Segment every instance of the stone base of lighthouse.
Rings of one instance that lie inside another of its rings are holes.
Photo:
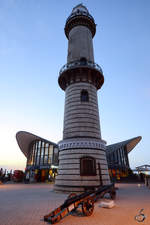
[[[110,179],[108,171],[108,167],[107,163],[105,142],[101,140],[90,138],[92,139],[80,138],[73,138],[75,139],[64,140],[59,143],[59,163],[58,174],[56,178],[54,190],[58,191],[75,192],[82,192],[89,189],[95,189],[99,186],[101,186],[110,184]]]

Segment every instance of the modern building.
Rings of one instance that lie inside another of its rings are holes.
[[[149,174],[150,172],[150,165],[146,164],[145,165],[137,166],[135,170],[134,171],[138,172],[138,174],[142,173]]]
[[[16,138],[19,146],[21,150],[27,159],[26,168],[26,172],[29,171],[30,175],[30,180],[33,181],[43,181],[43,182],[49,178],[49,174],[51,177],[56,176],[59,163],[59,154],[58,145],[52,142],[33,134],[23,131],[21,131],[16,134]],[[140,136],[131,139],[110,145],[106,146],[106,153],[108,165],[109,173],[111,178],[119,179],[127,176],[130,169],[128,154],[133,150],[133,148],[140,142],[141,138]],[[149,165],[143,165],[145,166],[137,167],[137,171],[149,171]]]
[[[16,134],[16,138],[19,146],[21,150],[26,157],[27,158],[26,169],[26,173],[29,172],[30,176],[30,181],[44,181],[54,177],[55,176],[57,171],[56,169],[58,166],[58,147],[59,146],[54,143],[35,135],[28,132],[22,131],[21,131]]]
[[[128,140],[110,145],[107,146],[106,154],[108,163],[109,173],[112,179],[114,176],[115,178],[120,179],[120,177],[124,177],[128,176],[128,171],[129,173],[130,167],[129,162],[128,155],[132,150],[140,141],[142,138],[143,137],[139,136]]]

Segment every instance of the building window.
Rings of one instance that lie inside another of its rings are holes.
[[[54,165],[58,165],[59,163],[59,159],[58,161],[59,157],[59,153],[58,148],[55,147],[53,153],[53,163]]]
[[[36,166],[41,166],[46,165],[50,166],[52,163],[53,154],[53,150],[54,146],[52,144],[48,143],[44,142],[46,141],[37,140],[33,142],[32,142],[30,147],[30,151],[28,156],[27,165]]]
[[[80,175],[83,176],[95,176],[96,174],[96,162],[94,158],[90,157],[82,157],[80,160]]]
[[[87,90],[82,90],[81,93],[81,102],[88,102],[89,101],[89,97],[88,92]]]

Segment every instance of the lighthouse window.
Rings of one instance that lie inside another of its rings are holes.
[[[86,65],[87,63],[87,59],[83,57],[79,59],[81,60],[80,61],[81,65]]]
[[[90,157],[84,157],[80,159],[80,175],[83,176],[95,176],[96,174],[96,162],[94,158]]]
[[[89,96],[87,91],[86,90],[82,90],[81,93],[81,102],[88,102],[89,100]]]

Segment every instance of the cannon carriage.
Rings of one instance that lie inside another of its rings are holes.
[[[94,204],[98,199],[103,198],[106,193],[109,193],[111,199],[115,199],[116,195],[116,191],[113,183],[109,185],[101,186],[96,190],[95,191],[91,190],[77,195],[75,193],[71,193],[61,206],[60,206],[48,214],[44,216],[44,221],[46,221],[52,224],[54,224],[58,222],[66,216],[70,214],[72,212],[76,210],[81,206],[82,212],[85,216],[89,216],[92,215],[94,208]]]

